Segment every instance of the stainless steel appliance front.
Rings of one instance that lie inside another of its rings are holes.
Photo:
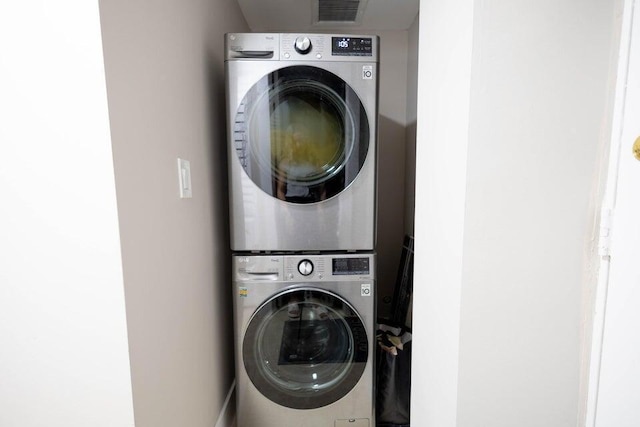
[[[234,283],[237,418],[239,427],[327,427],[346,420],[356,420],[362,426],[374,426],[373,368],[375,305],[375,259],[372,253],[360,254],[314,255],[234,255],[233,260]]]
[[[228,113],[228,155],[230,186],[231,248],[235,251],[373,250],[375,245],[378,39],[372,36],[280,34],[227,34],[226,41],[227,109]]]

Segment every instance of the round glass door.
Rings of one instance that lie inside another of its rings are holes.
[[[250,321],[243,340],[243,360],[248,376],[259,391],[270,400],[283,406],[299,409],[317,408],[333,403],[347,394],[358,382],[365,368],[368,355],[368,340],[364,324],[353,308],[338,295],[322,290],[310,288],[299,288],[281,293],[269,300],[258,309]]]
[[[234,140],[237,155],[245,171],[255,184],[271,196],[293,203],[313,203],[328,199],[340,193],[353,181],[364,164],[369,146],[369,126],[365,110],[357,95],[349,85],[333,73],[316,67],[306,66],[292,66],[277,70],[264,77],[253,86],[241,102],[235,119]]]

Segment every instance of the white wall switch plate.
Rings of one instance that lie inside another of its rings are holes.
[[[177,160],[178,162],[179,188],[180,198],[192,198],[191,172],[190,171],[190,161],[178,158]]]

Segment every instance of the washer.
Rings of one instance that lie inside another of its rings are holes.
[[[375,337],[375,298],[374,253],[361,254],[311,255],[233,255],[237,415],[238,427],[374,427],[374,375],[373,364]]]
[[[325,34],[236,34],[226,34],[226,71],[228,126],[228,155],[230,190],[231,248],[236,251],[308,251],[373,250],[375,245],[377,102],[378,84],[378,37]]]

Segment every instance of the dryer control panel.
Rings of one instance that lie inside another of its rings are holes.
[[[379,37],[370,35],[326,34],[293,33],[228,33],[226,37],[226,60],[240,59],[259,60],[306,61],[374,62],[378,62],[378,55]]]

